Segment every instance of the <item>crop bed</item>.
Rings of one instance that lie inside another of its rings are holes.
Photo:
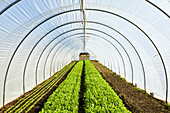
[[[94,113],[98,112],[107,113],[117,113],[144,112],[155,113],[159,112],[168,113],[170,112],[163,102],[156,99],[152,97],[145,92],[134,87],[132,84],[128,83],[124,80],[120,79],[120,77],[110,70],[108,69],[98,62],[87,60],[76,62],[72,62],[56,73],[51,77],[37,86],[33,89],[17,99],[11,102],[4,106],[0,112],[13,113],[11,112],[19,113],[23,113],[27,112],[32,113],[71,113]]]
[[[83,68],[83,61],[79,61],[74,67],[68,75],[67,77],[59,86],[48,99],[47,102],[45,102],[44,106],[40,112],[41,113],[60,113],[60,112],[64,113],[71,112],[75,113],[78,112],[79,100],[79,94],[81,81],[81,77]]]
[[[41,113],[66,113],[70,112],[73,113],[84,112],[88,113],[95,112],[104,112],[102,113],[109,112],[118,112],[129,113],[130,111],[125,108],[124,105],[121,100],[109,85],[102,77],[100,74],[94,66],[90,61],[91,60],[87,60],[83,61],[79,61],[74,67],[68,75],[67,77],[59,86],[48,99],[44,104],[44,106],[40,112]]]
[[[121,99],[119,97],[110,86],[102,77],[98,71],[94,66],[89,60],[85,60],[85,81],[84,85],[86,89],[85,94],[84,92],[85,108],[85,112],[90,113],[95,112],[100,113],[98,112],[107,113],[130,113],[124,106]]]
[[[120,97],[123,101],[127,108],[133,112],[137,113],[141,112],[144,113],[144,112],[151,113],[170,113],[170,110],[168,110],[168,107],[163,101],[156,99],[148,94],[144,91],[135,87],[130,83],[129,83],[124,80],[120,79],[120,77],[110,70],[108,69],[104,66],[98,62],[92,61],[92,62],[101,74],[103,77],[110,85],[116,92]]]
[[[71,63],[67,65],[62,69],[56,73],[48,79],[40,84],[30,91],[26,93],[20,97],[4,106],[5,107],[2,107],[0,112],[11,113],[15,112],[18,113],[36,112],[40,110],[43,105],[44,101],[46,101],[47,98],[56,88],[63,80],[64,78],[69,72],[76,63],[77,62],[71,62]]]

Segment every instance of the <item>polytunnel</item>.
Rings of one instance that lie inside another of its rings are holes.
[[[170,22],[170,0],[1,0],[0,3],[0,106],[3,106],[8,103],[34,88],[34,87],[50,77],[72,61],[79,60],[79,52],[86,51],[90,53],[90,60],[97,60],[114,72],[118,74],[129,82],[148,93],[154,94],[154,97],[159,99],[167,103],[170,102]]]

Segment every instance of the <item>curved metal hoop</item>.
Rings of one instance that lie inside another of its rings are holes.
[[[59,54],[58,51],[62,47],[62,45],[57,49],[57,51],[54,52],[55,54],[53,56],[51,61],[50,70],[52,70],[52,63],[54,61],[54,57],[56,56],[57,53]],[[106,41],[109,42],[113,47],[116,48],[113,44],[111,44],[111,42],[107,40]],[[57,44],[54,46],[54,48],[52,48],[50,52],[57,46]],[[83,34],[83,33],[74,34],[74,35]],[[99,37],[99,38],[102,38],[103,40],[105,40],[103,37]],[[94,35],[95,36],[95,34],[91,34],[91,35]],[[48,59],[48,55],[46,59]],[[119,51],[117,48],[116,51],[118,50]],[[122,61],[125,61],[122,59]],[[67,38],[69,38],[68,36]],[[117,52],[120,53],[120,52]],[[88,34],[88,33],[87,33]],[[89,34],[90,34],[90,33]],[[65,40],[65,39],[64,39]],[[64,48],[63,48],[64,49]],[[119,64],[118,65],[119,65]]]
[[[57,52],[61,47],[62,46],[64,45],[61,45],[57,50],[53,56],[52,60],[50,61],[54,61],[53,60],[57,53],[60,54],[61,54],[61,51],[64,50],[66,46],[63,48],[62,48],[60,52]],[[69,45],[70,45],[70,43],[66,44]],[[51,64],[51,69],[52,67],[52,63]],[[58,59],[58,55],[57,58],[55,59]],[[79,38],[81,38],[80,36]],[[82,34],[82,33],[81,32],[81,34]],[[99,38],[100,38],[100,37],[99,36]],[[103,39],[104,39],[104,38],[103,37]],[[109,41],[109,43],[110,43],[110,42]],[[48,58],[47,57],[47,59],[48,59]],[[110,60],[110,59],[109,58],[109,60]]]
[[[164,11],[159,7],[150,1],[148,0],[144,0],[147,2],[151,5],[158,9],[160,11],[169,18],[170,18],[170,16]]]
[[[13,2],[5,8],[0,12],[0,15],[10,8],[22,0],[15,0],[17,1]]]
[[[109,26],[98,22],[88,21],[87,22],[101,25],[109,28],[113,30],[119,34],[128,41],[133,48],[137,54],[141,63],[144,76],[144,89],[146,89],[146,83],[145,80],[146,82],[145,77],[145,73],[143,64],[139,54],[136,49],[133,45],[128,39],[129,38],[127,38],[121,33],[115,29]],[[25,76],[25,72],[28,61],[31,54],[40,41],[44,38],[46,37],[44,36],[46,36],[53,31],[57,29],[66,25],[73,24],[74,23],[78,23],[82,21],[74,21],[76,22],[71,22],[63,24],[53,29],[48,32],[35,44],[28,57],[26,63],[24,67],[23,80],[24,82]],[[133,67],[132,69],[132,84],[133,82]],[[131,66],[132,68],[132,65],[129,55],[128,56]],[[120,42],[119,44],[122,46]],[[36,76],[36,80],[37,81],[37,78]],[[54,41],[53,39],[52,41]],[[124,75],[126,75],[125,73]],[[36,82],[36,84],[38,83]],[[23,91],[25,91],[24,89]]]
[[[166,82],[166,101],[167,103],[168,93],[168,80],[166,67],[164,63],[164,61],[161,55],[161,54],[156,46],[149,36],[138,26],[129,20],[117,14],[107,11],[96,9],[88,9],[88,8],[84,10],[87,10],[98,11],[114,15],[119,17],[123,19],[132,24],[141,31],[142,31],[142,34],[143,32],[154,46],[159,55],[160,59],[161,59],[165,74]],[[79,11],[81,9],[73,9],[75,10],[71,10],[60,13],[52,16],[48,18],[39,24],[30,31],[21,41],[17,47],[12,55],[12,56],[7,67],[7,68],[4,81],[3,94],[3,106],[5,102],[5,93],[6,81],[9,69],[13,59],[15,55],[15,54],[22,43],[30,33],[43,23],[52,18],[56,16],[56,15],[60,15],[66,13],[75,11]]]
[[[122,19],[123,19],[128,22],[132,24],[133,25],[143,33],[149,40],[152,44],[156,50],[159,56],[163,66],[165,76],[166,82],[166,100],[165,98],[167,104],[168,94],[168,79],[167,70],[162,56],[159,50],[156,45],[148,35],[145,31],[144,31],[137,25],[131,21],[124,17],[119,15],[112,12],[107,11],[98,9],[90,9],[86,8],[85,10],[93,11],[97,11],[102,12],[116,16],[121,18]]]

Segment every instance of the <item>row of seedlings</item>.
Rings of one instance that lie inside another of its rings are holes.
[[[59,71],[53,76],[49,78],[49,79],[44,82],[39,86],[25,96],[17,101],[17,102],[6,110],[5,113],[11,113],[15,112],[18,113],[27,112],[33,108],[35,104],[36,104],[54,87],[66,73],[68,73],[69,70],[74,66],[76,62],[71,62],[71,63],[67,65]]]
[[[84,98],[85,104],[84,108],[87,113],[95,112],[99,112],[106,113],[104,112],[117,113],[127,113],[131,112],[129,111],[125,108],[123,102],[122,104],[122,100],[119,97],[114,91],[110,85],[104,80],[98,71],[94,66],[89,60],[85,60],[85,81],[84,85],[86,89],[86,90],[84,94]]]
[[[57,113],[61,112],[65,113],[70,112],[78,112],[79,100],[79,94],[81,82],[81,78],[83,67],[83,61],[79,61],[73,68],[67,76],[66,78],[53,93],[54,94],[50,95],[46,103],[45,101],[44,106],[40,112],[41,113]]]

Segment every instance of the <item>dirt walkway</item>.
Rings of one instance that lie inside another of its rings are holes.
[[[165,107],[163,102],[156,99],[152,97],[145,93],[143,93],[135,89],[133,85],[124,81],[119,78],[120,77],[105,67],[103,66],[98,62],[92,61],[92,62],[98,70],[102,75],[104,79],[108,82],[124,102],[125,106],[131,111],[137,113],[141,112],[154,113],[170,113],[170,112],[166,106]]]
[[[11,109],[8,111],[11,111],[12,110],[14,111],[12,112],[16,112],[20,107],[24,107],[21,105],[23,105],[29,101],[34,97],[34,98],[38,97],[39,100],[38,101],[28,112],[31,113],[38,113],[41,109],[42,108],[44,103],[53,92],[66,77],[68,73],[69,73],[76,63],[74,64],[70,67],[69,67],[67,71],[63,70],[61,70],[54,74],[54,75],[58,74],[58,76],[52,76],[48,79],[44,81],[31,90],[27,92],[18,98],[5,105],[5,106],[0,109],[0,113],[2,113],[9,109]],[[25,111],[29,109],[29,107],[31,107],[37,100],[36,98],[35,100],[30,102],[29,104],[28,102],[28,107],[25,108],[22,112],[25,113]],[[46,93],[47,94],[43,96],[43,94]],[[44,85],[42,88],[41,86],[44,84]],[[16,108],[15,107],[18,106],[18,108],[14,109]],[[49,89],[48,86],[51,86]],[[36,90],[40,90],[37,92],[36,91]],[[40,93],[40,92],[44,92],[44,93]],[[26,98],[27,95],[27,100]],[[65,68],[67,68],[66,66]],[[35,91],[36,93],[34,93]],[[29,96],[30,95],[32,96]]]

